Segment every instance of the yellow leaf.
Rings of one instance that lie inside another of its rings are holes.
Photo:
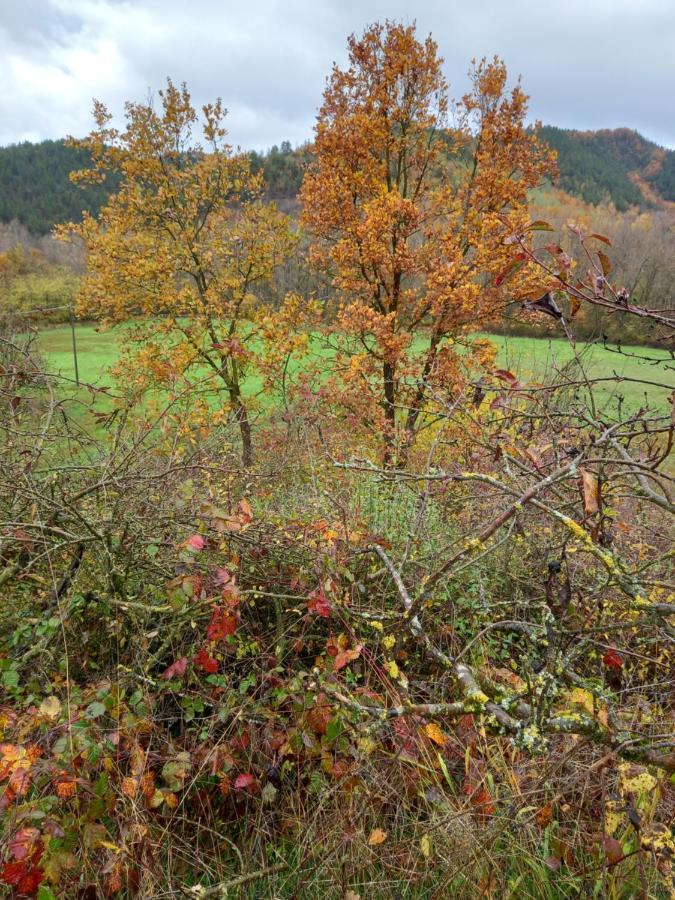
[[[156,790],[150,800],[149,804],[151,808],[155,809],[162,805],[164,801],[164,795],[161,790]]]
[[[609,800],[606,805],[605,812],[605,831],[610,836],[614,836],[621,824],[625,822],[626,818],[625,811],[625,805],[623,801],[615,801]]]
[[[370,846],[377,846],[382,844],[387,838],[387,833],[381,829],[375,828],[371,833],[367,843]]]
[[[435,723],[429,723],[424,727],[425,734],[434,742],[440,746],[445,745],[449,738]]]
[[[119,855],[122,851],[122,849],[113,843],[108,841],[98,841],[98,845],[103,847]]]
[[[657,787],[657,779],[647,771],[640,769],[629,764],[623,764],[619,766],[619,780],[622,793],[649,794]]]
[[[367,756],[371,754],[375,749],[377,745],[374,739],[368,736],[364,736],[358,740],[358,748]]]
[[[568,696],[570,704],[583,708],[587,712],[592,715],[594,711],[594,699],[592,694],[588,691],[581,688],[575,688],[569,692]]]
[[[428,835],[424,835],[420,841],[420,851],[424,858],[427,859],[429,858],[431,851],[430,839],[429,839]]]

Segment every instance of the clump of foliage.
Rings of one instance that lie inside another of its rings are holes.
[[[26,249],[19,243],[0,254],[0,294],[2,298],[2,315],[23,322],[61,323],[69,320],[73,313],[74,303],[78,285],[78,277],[68,266],[50,264],[42,253],[34,248]]]

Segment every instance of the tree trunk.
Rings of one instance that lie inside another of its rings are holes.
[[[395,384],[394,380],[395,372],[394,367],[386,361],[383,365],[383,381],[384,395],[383,406],[385,417],[385,427],[383,437],[385,446],[384,461],[387,466],[395,464],[396,419],[395,396]]]
[[[235,407],[235,414],[236,420],[239,426],[242,442],[242,465],[247,468],[251,466],[253,461],[253,454],[251,428],[246,409],[240,399]]]
[[[242,464],[246,468],[252,465],[253,459],[252,434],[246,408],[237,385],[237,387],[229,386],[230,401],[235,420],[239,428],[242,442]]]

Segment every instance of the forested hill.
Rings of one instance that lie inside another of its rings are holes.
[[[64,141],[47,140],[36,144],[27,142],[0,148],[0,222],[19,221],[34,234],[47,234],[56,223],[80,219],[83,211],[96,212],[109,193],[109,185],[88,185],[84,187],[72,184],[69,179],[69,172],[86,167],[89,163],[88,155],[85,151],[68,146]]]
[[[675,151],[666,150],[628,129],[603,130],[592,132],[571,131],[544,125],[542,135],[557,152],[561,188],[591,204],[610,202],[622,211],[631,206],[649,208],[675,201]],[[67,146],[64,141],[45,141],[37,144],[26,143],[0,148],[0,222],[18,220],[35,234],[47,234],[55,223],[79,219],[83,210],[95,212],[106,197],[108,185],[82,187],[72,184],[68,177],[70,171],[87,166],[87,157],[83,151]],[[253,168],[264,171],[272,199],[293,198],[297,194],[310,153],[308,145],[295,149],[286,141],[274,147],[266,154],[252,153]]]
[[[598,204],[610,200],[621,212],[632,206],[644,207],[657,206],[664,202],[675,202],[675,152],[660,147],[634,131],[626,128],[581,132],[545,126],[541,130],[541,135],[557,152],[561,187],[567,192],[593,204]]]

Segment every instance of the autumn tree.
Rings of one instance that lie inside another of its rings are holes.
[[[506,67],[499,59],[473,64],[471,91],[451,109],[437,46],[431,37],[419,41],[414,27],[388,22],[371,26],[361,38],[350,37],[348,68],[333,67],[315,128],[315,162],[306,175],[301,192],[304,222],[312,236],[312,259],[329,273],[342,301],[336,337],[340,350],[336,360],[343,374],[342,400],[384,441],[386,458],[402,457],[426,422],[424,411],[430,392],[440,388],[451,389],[457,378],[460,356],[457,344],[496,315],[506,299],[494,282],[511,257],[503,239],[527,219],[527,192],[552,170],[552,155],[525,126],[526,97],[518,85],[508,92]],[[485,360],[489,352],[484,342],[470,341],[475,357]],[[509,289],[518,290],[518,278],[513,278]],[[526,283],[526,270],[518,277]]]
[[[242,387],[247,372],[255,361],[256,317],[261,314],[269,330],[269,310],[261,311],[257,293],[292,250],[295,240],[286,217],[262,199],[263,177],[252,173],[248,156],[235,152],[225,141],[225,111],[220,100],[204,107],[200,119],[185,85],[178,87],[169,81],[166,90],[159,92],[159,110],[151,103],[127,103],[125,130],[116,129],[104,104],[95,103],[96,129],[79,144],[91,153],[92,168],[75,174],[77,181],[94,182],[113,177],[120,185],[96,218],[86,214],[82,223],[59,228],[62,238],[75,233],[83,242],[89,262],[78,301],[80,314],[116,323],[134,321],[126,334],[138,351],[126,368],[141,389],[152,383],[165,387],[189,376],[198,379],[202,391],[215,390],[222,400],[217,409],[196,399],[194,407],[217,421],[226,415],[237,422],[241,435],[244,466],[252,462],[251,423]],[[193,136],[197,127],[202,131],[203,145]]]

